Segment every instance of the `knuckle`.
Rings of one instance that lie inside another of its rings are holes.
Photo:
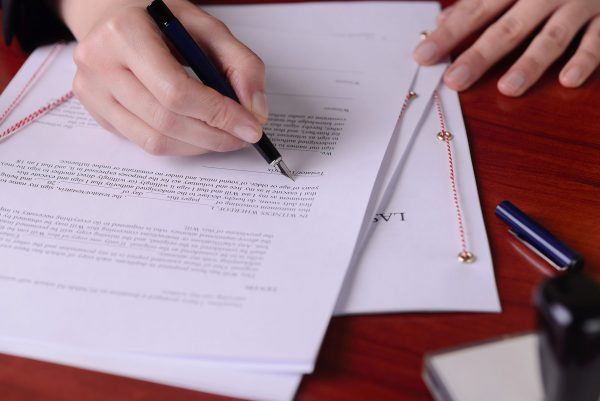
[[[94,52],[86,42],[82,42],[76,46],[73,52],[73,60],[75,64],[79,67],[85,67],[93,65],[92,59],[93,59]]]
[[[189,83],[186,77],[181,76],[174,79],[167,81],[162,85],[161,92],[159,95],[159,101],[167,108],[172,111],[177,111],[182,109],[185,105],[188,99]]]
[[[225,24],[223,22],[216,18],[212,16],[208,15],[206,15],[205,20],[203,23],[207,29],[211,31],[212,32],[229,32],[229,30]]]
[[[106,31],[111,35],[118,37],[122,37],[127,30],[131,25],[131,21],[127,17],[126,13],[121,12],[116,14],[112,16],[106,21],[105,26]]]
[[[492,31],[495,35],[493,36],[499,37],[503,40],[507,41],[511,44],[516,44],[522,34],[523,30],[523,25],[522,21],[512,16],[508,16],[501,19],[493,25]]]
[[[256,57],[256,61],[259,71],[263,74],[267,73],[266,72],[266,66],[263,60],[259,57],[255,55]]]
[[[429,40],[433,40],[438,46],[443,45],[447,46],[449,44],[458,42],[458,38],[454,31],[445,24],[441,24],[428,38]]]
[[[553,25],[543,32],[544,37],[547,42],[553,47],[558,48],[563,48],[567,46],[569,41],[570,35],[570,30],[562,25]]]
[[[216,96],[214,99],[210,100],[207,99],[204,103],[207,105],[207,109],[208,113],[206,123],[214,127],[224,129],[229,126],[232,119],[231,107],[229,107],[228,103],[226,98],[222,96]]]
[[[544,70],[546,66],[546,63],[534,56],[524,56],[521,64],[525,73],[529,75],[534,75]]]
[[[254,53],[248,49],[247,49],[240,54],[239,54],[236,60],[226,69],[225,73],[228,79],[235,87],[239,84],[251,73],[253,77],[264,76],[266,69],[264,62]]]
[[[167,140],[166,136],[155,134],[149,134],[145,140],[143,145],[143,149],[149,154],[158,156],[166,154]]]
[[[73,88],[72,88],[74,93],[77,98],[81,98],[81,96],[85,93],[86,89],[86,85],[83,78],[78,74],[77,73],[72,83]]]
[[[179,126],[179,118],[176,114],[165,108],[159,106],[152,114],[151,126],[160,132],[166,134],[178,130]]]
[[[134,27],[141,26],[148,23],[148,18],[144,10],[137,7],[124,7],[121,11],[114,14],[109,18],[106,21],[103,27],[108,34],[121,38]]]
[[[588,49],[580,49],[579,51],[581,55],[582,58],[586,60],[591,65],[595,65],[593,66],[600,64],[600,55],[596,52],[594,52]]]
[[[250,50],[246,48],[246,51],[241,55],[240,60],[240,64],[243,65],[248,65],[252,66],[260,71],[264,72],[265,70],[265,65],[263,61],[256,54]]]
[[[215,152],[225,152],[229,150],[230,150],[230,146],[228,146],[228,142],[226,136],[226,134],[222,134],[218,136],[218,138],[215,143],[211,150]]]
[[[485,15],[486,9],[485,2],[482,0],[464,0],[459,2],[457,6],[457,10],[463,15],[471,19],[477,19]]]
[[[469,57],[470,64],[475,66],[484,67],[488,66],[491,62],[485,55],[483,50],[477,46],[474,45],[469,49],[467,54]]]

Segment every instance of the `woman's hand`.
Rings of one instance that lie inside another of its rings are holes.
[[[195,155],[213,151],[217,152],[236,150],[259,140],[268,114],[264,86],[264,66],[259,58],[235,38],[222,23],[185,0],[168,0],[169,7],[199,44],[225,73],[241,101],[241,105],[189,77],[182,66],[171,53],[145,8],[149,0],[63,0],[60,5],[63,18],[78,40],[74,55],[77,71],[73,85],[74,93],[94,118],[106,129],[123,135],[150,153],[162,155]]]
[[[433,64],[445,57],[465,38],[502,13],[501,17],[488,27],[475,43],[457,58],[445,74],[444,80],[449,87],[459,91],[467,88],[483,75],[489,68],[527,38],[530,33],[544,21],[545,25],[518,60],[498,82],[500,92],[509,96],[519,96],[538,80],[544,71],[562,54],[580,29],[587,25],[585,32],[576,52],[560,72],[559,79],[561,84],[567,87],[578,87],[593,73],[600,63],[600,0],[503,0],[460,0],[454,5],[444,10],[438,19],[438,28],[418,45],[414,52],[414,59],[422,65]]]

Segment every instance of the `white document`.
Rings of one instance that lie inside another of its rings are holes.
[[[375,205],[381,202],[382,189],[388,187],[395,167],[401,163],[411,140],[447,65],[443,63],[428,67],[418,68],[412,57],[412,53],[423,32],[431,31],[435,26],[435,19],[440,11],[440,3],[430,1],[408,2],[337,2],[282,4],[239,5],[235,6],[226,5],[204,6],[202,8],[231,26],[235,35],[237,27],[247,26],[279,32],[284,31],[311,34],[317,33],[350,38],[357,41],[380,42],[393,44],[393,53],[412,66],[412,71],[409,77],[404,78],[411,80],[411,89],[418,95],[410,101],[410,114],[403,117],[398,124],[380,173],[371,206],[372,212],[376,210]],[[358,52],[354,52],[356,57],[365,57]]]
[[[441,127],[436,111],[431,104],[407,154],[406,163],[400,166],[396,185],[391,187],[388,205],[376,213],[371,234],[357,264],[349,272],[336,308],[336,314],[371,313],[408,311],[476,311],[499,312],[500,308],[489,247],[476,187],[467,138],[457,94],[442,85],[440,92],[447,128],[455,136],[451,142],[457,183],[469,250],[476,256],[476,262],[469,264],[460,263],[457,258],[460,248],[457,220],[449,179],[448,157],[445,143],[435,138]]]
[[[0,352],[88,369],[199,391],[216,393],[232,397],[264,401],[288,401],[292,400],[302,377],[300,374],[279,373],[266,373],[215,366],[205,366],[192,359],[157,357],[138,355],[134,357],[121,353],[100,352],[88,349],[83,350],[65,346],[19,340],[0,339]]]
[[[309,33],[316,33],[349,38],[355,40],[392,42],[396,44],[398,52],[406,52],[410,56],[421,32],[432,29],[435,25],[435,19],[440,10],[439,2],[432,1],[412,1],[386,2],[382,1],[364,2],[339,2],[239,5],[202,5],[201,8],[230,26],[240,26],[304,34]],[[358,58],[367,57],[354,50],[353,55]],[[412,62],[412,57],[406,60]]]
[[[457,261],[458,239],[454,207],[449,189],[446,153],[434,136],[440,129],[430,100],[448,63],[441,63],[432,67],[420,68],[411,87],[418,95],[412,99],[398,125],[369,206],[379,223],[390,213],[404,213],[405,222],[365,225],[358,247],[355,262],[347,277],[335,314],[407,311],[481,311],[496,312],[500,309],[486,233],[481,213],[466,134],[457,95],[444,88],[442,95],[450,130],[456,131],[454,142],[461,197],[469,241],[477,258],[476,263],[467,266]],[[414,37],[414,43],[418,42],[420,32],[432,29],[440,7],[437,2],[389,3],[346,3],[344,14],[351,16],[335,24],[328,24],[339,10],[329,3],[288,5],[226,6],[210,6],[205,9],[227,23],[236,25],[259,26],[265,29],[311,32],[315,31],[370,41],[388,41],[406,43],[408,37]],[[433,125],[433,141],[426,142],[420,126],[424,120]],[[412,62],[413,43],[406,50],[406,57]],[[377,21],[377,27],[365,27],[370,21]],[[433,174],[424,180],[424,171]]]
[[[299,28],[309,30],[311,34],[323,32],[338,36],[345,36],[357,40],[394,42],[395,52],[411,62],[410,54],[415,44],[407,36],[416,37],[424,28],[433,26],[433,21],[439,9],[438,3],[420,3],[337,3],[290,5],[222,6],[207,7],[209,11],[231,24],[244,24],[263,29],[272,28],[282,30]],[[21,341],[1,340],[0,349],[6,352],[134,377],[173,385],[245,398],[259,399],[288,400],[293,396],[301,376],[292,374],[268,374],[254,373],[237,369],[220,369],[214,366],[207,367],[205,361],[168,358],[154,358],[150,356],[97,353],[66,347],[34,344]],[[420,95],[411,102],[409,111],[398,128],[402,131],[388,159],[389,167],[398,164],[419,121],[418,114],[422,114],[445,66],[440,65],[432,68],[421,69],[413,88]],[[77,126],[90,121],[76,110],[71,110],[69,125]],[[233,26],[233,31],[243,40],[243,30]],[[36,98],[30,106],[25,103],[23,109],[39,106]],[[59,88],[55,96],[61,95],[63,88]],[[388,169],[388,177],[393,169]]]
[[[386,209],[391,195],[395,190],[399,175],[403,168],[410,146],[418,132],[419,126],[430,112],[430,106],[434,91],[438,87],[442,74],[446,67],[445,62],[431,67],[419,67],[415,73],[411,86],[412,97],[405,100],[403,107],[404,111],[396,126],[394,134],[392,138],[375,184],[375,188],[367,208],[367,214],[352,258],[351,269],[356,267],[364,249],[377,225],[369,224],[377,213]],[[346,281],[351,281],[353,277],[347,274]],[[344,313],[338,310],[337,314]]]
[[[2,193],[0,252],[2,256],[0,306],[3,311],[2,337],[22,338],[112,351],[199,358],[216,362],[283,366],[295,372],[310,372],[352,254],[378,169],[398,118],[399,108],[409,83],[401,80],[411,72],[403,61],[376,64],[382,55],[390,53],[388,44],[370,41],[359,47],[356,41],[280,33],[275,43],[270,32],[247,29],[241,39],[258,53],[267,64],[268,91],[272,100],[272,117],[267,131],[282,151],[299,178],[295,184],[268,170],[254,149],[195,158],[153,158],[123,139],[110,135],[90,122],[75,99],[3,143],[0,149],[0,186]],[[73,74],[69,47],[45,72],[51,79],[42,79],[27,98],[38,105],[45,102],[48,94],[68,90]],[[319,140],[302,142],[298,136],[301,127],[313,131]],[[10,86],[2,99],[3,107],[12,99],[16,86]],[[33,109],[25,103],[13,113],[15,118]],[[356,50],[365,57],[354,57]]]

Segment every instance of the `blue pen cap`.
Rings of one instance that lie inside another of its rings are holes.
[[[495,214],[509,226],[510,232],[557,269],[562,271],[567,270],[580,269],[583,265],[583,260],[582,256],[575,252],[515,206],[511,202],[504,200],[495,208]]]

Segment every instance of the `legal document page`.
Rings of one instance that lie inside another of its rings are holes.
[[[253,149],[194,158],[160,158],[147,155],[130,143],[99,128],[74,99],[0,145],[0,251],[2,255],[0,303],[4,319],[0,335],[118,351],[201,358],[215,361],[287,364],[298,371],[310,371],[350,260],[377,172],[399,115],[398,106],[407,90],[410,71],[402,59],[383,68],[373,65],[386,49],[384,43],[369,43],[360,50],[366,57],[354,58],[355,42],[312,35],[280,34],[276,42],[269,31],[239,28],[243,40],[267,63],[267,86],[273,113],[266,132],[283,153],[298,179],[293,183],[268,168]],[[65,47],[20,107],[13,112],[15,119],[68,89],[74,73],[70,47]],[[20,87],[18,77],[1,98],[5,106]],[[40,62],[43,51],[29,61]]]

